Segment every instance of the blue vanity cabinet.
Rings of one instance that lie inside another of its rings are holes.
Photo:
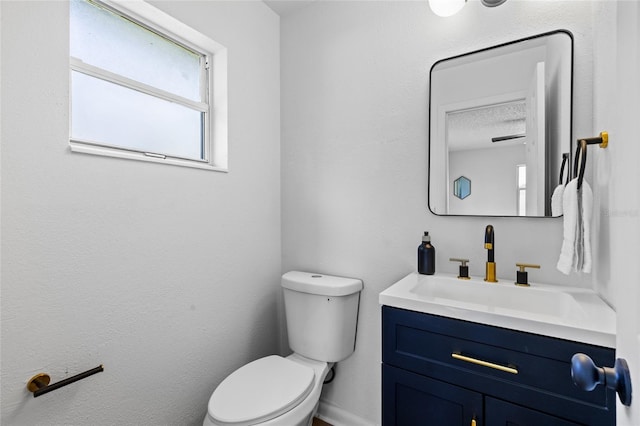
[[[486,414],[485,425],[502,425],[506,426],[529,425],[577,426],[584,424],[578,423],[544,413],[500,400],[489,397],[485,397],[485,410]]]
[[[543,425],[563,426],[576,425],[615,426],[615,392],[598,387],[592,392],[583,392],[572,383],[569,361],[574,353],[581,352],[589,354],[597,365],[613,365],[615,354],[612,349],[485,325],[466,321],[383,306],[382,311],[382,426],[405,426],[428,425],[462,426]]]
[[[478,426],[482,425],[483,401],[482,394],[411,372],[383,363],[383,425],[413,426],[424,425],[464,425],[469,426],[474,419]]]

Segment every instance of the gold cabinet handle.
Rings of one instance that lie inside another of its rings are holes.
[[[518,374],[518,370],[515,368],[501,365],[469,357],[456,353],[452,353],[451,356],[455,359],[487,367],[499,370],[500,371],[507,372],[513,374]]]
[[[471,426],[476,426],[476,421],[475,419],[476,418],[472,419],[471,424]]]

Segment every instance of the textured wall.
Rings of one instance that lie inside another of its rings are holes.
[[[2,16],[2,298],[1,302],[2,362],[2,425],[201,425],[210,393],[227,374],[249,360],[278,351],[277,327],[280,271],[279,18],[261,2],[157,2],[159,7],[226,46],[229,53],[229,174],[72,153],[68,149],[68,3],[46,2],[1,2]],[[26,382],[34,373],[47,372],[56,381],[104,363],[105,372],[36,399],[24,389]]]
[[[496,258],[499,278],[515,279],[515,261],[539,263],[543,269],[534,271],[531,280],[591,286],[590,277],[566,277],[555,269],[561,243],[562,219],[480,218],[437,217],[427,211],[428,105],[429,68],[436,60],[563,27],[575,36],[574,135],[590,135],[593,131],[592,3],[586,2],[509,1],[497,8],[485,8],[478,2],[469,2],[459,14],[445,19],[432,15],[426,2],[319,2],[281,19],[282,89],[282,159],[283,269],[297,268],[362,278],[365,284],[361,302],[357,347],[354,356],[339,364],[336,380],[325,388],[323,399],[373,423],[380,420],[380,321],[378,293],[416,268],[416,249],[423,231],[429,230],[437,253],[437,270],[454,273],[457,265],[448,261],[448,257],[469,257],[471,275],[482,276],[487,253],[483,250],[484,226],[491,222],[496,228]]]

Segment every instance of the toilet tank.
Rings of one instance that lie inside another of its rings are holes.
[[[337,362],[349,357],[355,348],[356,333],[360,293],[363,287],[362,280],[296,271],[291,271],[283,275],[281,283],[283,288],[289,346],[294,352],[311,359],[327,362]]]

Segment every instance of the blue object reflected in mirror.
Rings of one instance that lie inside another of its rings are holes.
[[[457,198],[461,199],[465,199],[467,197],[471,194],[471,182],[467,177],[461,176],[454,181],[454,194]]]

